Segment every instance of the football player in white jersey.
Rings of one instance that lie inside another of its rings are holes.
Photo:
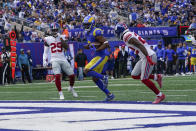
[[[125,42],[128,47],[134,49],[139,52],[140,59],[136,64],[131,74],[133,79],[141,79],[142,83],[143,83],[155,93],[157,97],[156,98],[154,102],[153,100],[153,104],[157,104],[164,100],[165,99],[165,95],[159,91],[159,90],[155,85],[150,79],[156,80],[161,88],[162,86],[162,76],[160,75],[153,75],[151,74],[154,66],[155,65],[157,61],[157,57],[155,52],[151,49],[147,42],[138,35],[136,33],[132,32],[127,28],[126,24],[122,23],[118,23],[115,28],[115,32],[118,37]]]
[[[64,53],[65,50],[68,49],[68,46],[64,35],[60,35],[58,32],[58,29],[54,28],[52,29],[51,30],[51,36],[48,36],[44,38],[45,43],[44,46],[43,62],[43,66],[46,67],[48,64],[49,63],[48,58],[48,53],[52,54],[51,55],[51,59],[50,62],[52,65],[52,69],[54,73],[55,77],[55,83],[57,88],[59,92],[60,98],[62,101],[64,98],[64,96],[61,87],[61,80],[60,75],[61,77],[61,71],[65,72],[69,77],[70,86],[68,89],[73,95],[75,97],[79,97],[73,88],[75,80],[75,76],[73,70],[70,65],[65,56]]]

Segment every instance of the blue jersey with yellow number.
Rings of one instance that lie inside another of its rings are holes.
[[[191,57],[192,57],[196,58],[196,47],[193,47],[191,50]]]
[[[87,40],[88,44],[95,42],[97,42],[95,38],[97,37],[95,36],[102,36],[103,34],[103,30],[99,29],[101,28],[96,28],[94,27],[91,31],[87,33]],[[105,48],[104,50],[98,51],[95,52],[94,56],[102,56],[100,57],[105,56],[107,55],[105,51]],[[95,51],[95,46],[93,45],[92,45],[94,49]]]

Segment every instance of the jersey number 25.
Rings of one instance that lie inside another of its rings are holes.
[[[52,43],[50,44],[51,48],[51,53],[62,52],[62,47],[61,42],[57,43]]]

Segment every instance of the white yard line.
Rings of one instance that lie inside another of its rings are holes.
[[[187,95],[166,95],[167,97],[170,96],[189,96]]]

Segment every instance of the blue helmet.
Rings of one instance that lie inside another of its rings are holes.
[[[123,23],[117,23],[117,25],[115,27],[115,32],[116,36],[120,38],[122,41],[122,37],[121,39],[122,36],[122,33],[126,30],[128,29],[127,25]]]
[[[89,31],[94,27],[95,23],[94,17],[93,17],[89,15],[90,16],[86,16],[83,21],[83,26],[86,31]]]

